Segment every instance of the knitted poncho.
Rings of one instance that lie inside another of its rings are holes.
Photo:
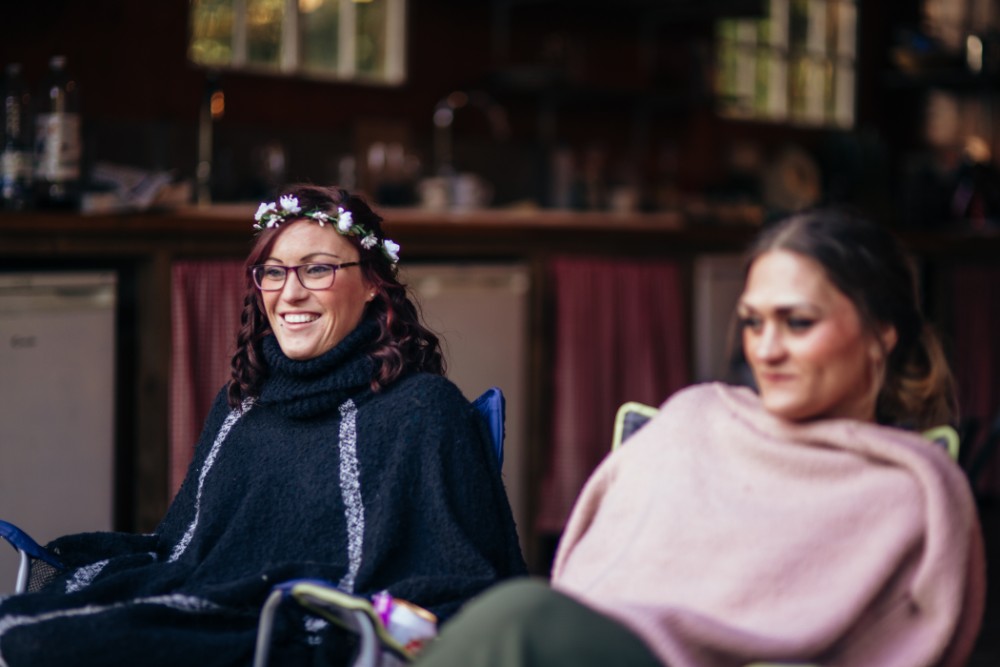
[[[704,384],[676,393],[650,422],[599,466],[579,497],[559,548],[553,576],[554,586],[630,626],[670,667],[735,667],[758,661],[865,667],[913,667],[964,664],[978,631],[984,602],[984,556],[974,502],[964,474],[942,449],[911,432],[849,420],[824,420],[794,424],[767,413],[750,389]]]
[[[315,359],[300,362],[286,358],[272,336],[263,341],[269,376],[259,398],[233,411],[220,391],[208,417],[187,477],[157,531],[151,535],[96,533],[67,536],[50,544],[72,568],[41,592],[0,601],[0,665],[243,665],[251,660],[259,610],[273,584],[300,577],[325,579],[352,593],[366,596],[385,589],[447,618],[464,601],[499,580],[526,572],[486,425],[456,387],[442,376],[412,373],[379,392],[371,391],[372,363],[362,352],[375,333],[373,323],[364,323],[334,349]],[[347,651],[350,641],[333,628],[292,610],[284,614],[272,650],[272,664],[310,664],[316,654],[335,661]]]

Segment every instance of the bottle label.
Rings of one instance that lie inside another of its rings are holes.
[[[82,152],[79,115],[74,113],[49,113],[38,115],[36,123],[36,138],[38,149],[38,161],[36,165],[36,176],[41,180],[52,182],[76,181],[80,175],[80,163]]]

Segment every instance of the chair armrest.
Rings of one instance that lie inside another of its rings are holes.
[[[0,520],[0,537],[8,541],[20,554],[20,564],[15,586],[15,593],[22,593],[28,590],[31,579],[32,562],[37,559],[50,566],[49,573],[64,569],[63,564],[48,551],[22,530],[13,524]]]
[[[44,561],[59,569],[64,567],[62,563],[54,556],[26,533],[15,525],[5,521],[0,520],[0,536],[8,541],[13,547],[19,551],[25,552],[30,557]]]
[[[275,615],[280,604],[287,598],[291,598],[304,608],[359,636],[358,652],[351,667],[379,667],[380,645],[404,663],[412,661],[412,655],[391,636],[369,600],[344,593],[328,582],[302,579],[285,582],[274,587],[262,608],[259,620],[253,667],[267,667]]]

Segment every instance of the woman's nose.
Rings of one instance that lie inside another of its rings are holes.
[[[282,296],[287,299],[293,300],[299,298],[308,293],[308,291],[302,284],[296,271],[288,271],[286,278],[285,283],[282,287]]]
[[[754,349],[756,357],[763,361],[774,361],[780,359],[784,354],[785,350],[780,332],[776,327],[769,325],[765,325],[754,344]]]

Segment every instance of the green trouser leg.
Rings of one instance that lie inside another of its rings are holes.
[[[552,589],[540,580],[520,579],[497,586],[472,601],[454,618],[445,625],[440,636],[425,649],[415,664],[419,667],[557,667],[563,665],[578,667],[598,666],[663,667],[640,638],[617,622]]]

